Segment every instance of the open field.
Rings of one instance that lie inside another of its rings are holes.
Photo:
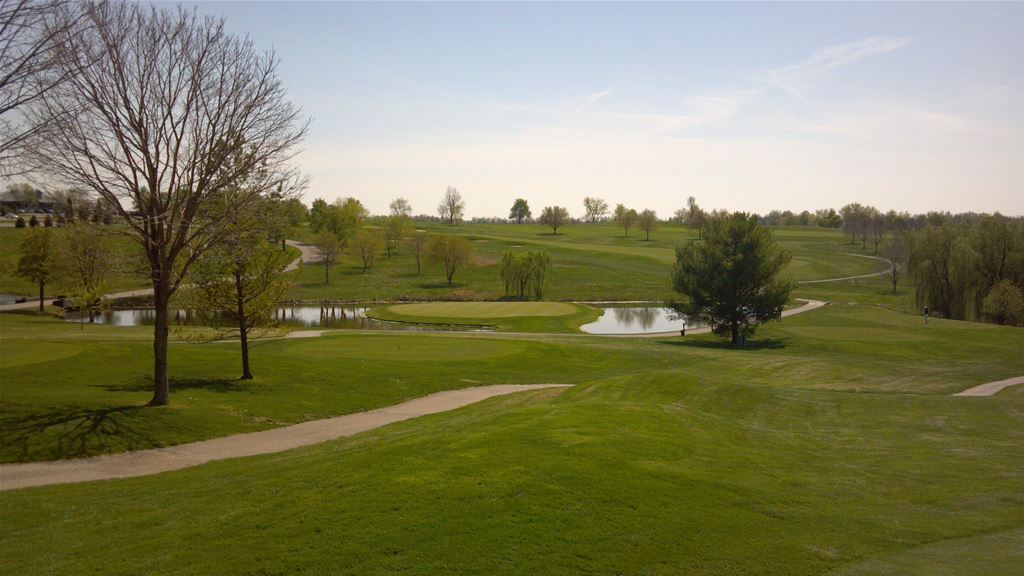
[[[453,286],[448,286],[439,269],[426,265],[418,276],[414,258],[403,250],[393,257],[380,256],[374,268],[364,274],[358,256],[346,254],[332,270],[331,284],[325,284],[322,265],[307,265],[297,274],[291,296],[298,300],[313,301],[329,299],[353,301],[396,300],[493,300],[503,296],[503,287],[497,264],[503,252],[510,250],[546,250],[552,256],[553,268],[545,294],[546,300],[663,300],[671,296],[669,279],[675,247],[696,238],[695,232],[678,225],[664,225],[653,233],[649,243],[632,231],[629,238],[624,237],[621,229],[610,224],[570,225],[554,237],[548,228],[532,224],[464,224],[456,226],[416,223],[418,227],[432,234],[455,234],[467,237],[477,251],[477,261],[456,273]],[[794,257],[787,271],[796,281],[854,276],[876,272],[884,268],[884,263],[864,257],[872,252],[849,244],[849,238],[836,230],[797,227],[773,229],[776,239]],[[312,242],[314,234],[306,228],[292,231],[296,238]]]
[[[578,384],[572,389],[530,392],[394,425],[363,435],[272,455],[225,461],[151,477],[16,491],[1,494],[3,573],[229,573],[244,564],[248,573],[336,572],[661,573],[868,574],[1013,573],[1024,520],[1024,453],[1024,390],[1017,386],[983,399],[948,396],[973,385],[1024,373],[1024,333],[1018,329],[940,320],[924,327],[916,317],[862,305],[834,305],[761,328],[754,347],[734,351],[712,336],[656,339],[438,334],[338,334],[315,339],[266,341],[254,348],[255,382],[237,382],[234,345],[178,343],[172,347],[173,406],[144,410],[148,356],[145,329],[66,326],[44,316],[4,314],[0,333],[5,461],[65,457],[171,444],[384,406],[439,390],[482,384],[551,381]]]

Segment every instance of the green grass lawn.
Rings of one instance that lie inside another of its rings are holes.
[[[347,253],[332,271],[331,283],[325,283],[323,267],[317,264],[305,266],[295,275],[291,298],[304,301],[336,300],[353,301],[437,300],[495,300],[505,295],[498,265],[501,255],[507,250],[545,250],[551,255],[553,268],[544,297],[548,300],[665,300],[672,295],[668,277],[675,258],[675,247],[695,239],[694,232],[678,225],[664,225],[653,233],[650,242],[633,232],[627,239],[620,229],[608,223],[566,226],[556,237],[548,228],[537,225],[495,224],[465,224],[457,226],[416,223],[431,234],[458,234],[470,240],[478,253],[475,261],[457,272],[452,286],[447,284],[439,268],[425,264],[417,275],[415,259],[404,250],[391,257],[380,256],[374,268],[364,273],[359,256]],[[794,256],[786,272],[796,280],[835,278],[872,273],[885,267],[882,262],[859,256],[870,255],[870,251],[849,244],[846,236],[835,230],[796,227],[772,229],[780,245]],[[306,227],[292,231],[295,238],[311,242],[313,235]]]
[[[1016,574],[1024,541],[1024,389],[1017,387],[988,398],[956,398],[948,394],[979,383],[1024,373],[1024,330],[937,319],[925,327],[919,318],[864,304],[834,305],[762,327],[751,348],[735,351],[713,336],[643,339],[549,336],[354,333],[316,339],[267,341],[254,348],[255,382],[238,383],[234,345],[176,343],[172,349],[173,403],[169,408],[143,409],[148,356],[144,330],[92,326],[83,331],[32,315],[0,315],[0,360],[5,459],[67,456],[173,443],[386,405],[441,389],[506,382],[567,382],[579,386],[497,398],[456,411],[412,420],[346,439],[273,455],[219,462],[150,477],[0,493],[0,572],[7,574],[411,573],[600,574]],[[50,426],[20,430],[14,425],[48,414]],[[114,409],[115,420],[80,419]]]
[[[20,229],[9,227],[0,227],[0,294],[5,294],[34,297],[38,297],[38,285],[16,275],[17,263],[20,256],[20,248],[22,240],[29,228]],[[116,270],[107,277],[107,289],[112,292],[151,286],[147,278],[132,271],[139,266],[134,262],[140,259],[138,247],[130,238],[116,235],[113,242],[117,253]],[[46,289],[47,297],[60,294],[60,288],[54,281]]]
[[[556,302],[432,302],[428,303],[404,304],[377,307],[371,310],[367,315],[382,320],[434,324],[494,327],[501,331],[550,333],[577,332],[579,327],[600,317],[601,310],[585,305]]]

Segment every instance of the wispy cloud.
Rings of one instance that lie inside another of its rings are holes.
[[[640,122],[661,131],[679,132],[723,121],[734,115],[741,106],[759,93],[758,89],[722,89],[691,96],[681,99],[681,110],[645,111],[612,111],[604,112],[598,115],[608,118]]]
[[[817,51],[809,58],[798,63],[767,70],[762,76],[765,81],[800,99],[806,99],[802,93],[804,83],[814,77],[835,69],[856,63],[866,58],[896,50],[910,44],[913,40],[908,37],[871,37],[855,42],[827,47]]]
[[[608,89],[603,90],[603,91],[591,94],[586,97],[583,103],[576,108],[574,112],[582,112],[588,107],[600,100],[609,94],[610,90]]]

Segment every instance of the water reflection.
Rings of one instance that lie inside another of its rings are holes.
[[[651,306],[643,307],[604,307],[602,316],[598,320],[580,327],[582,331],[593,334],[635,334],[669,332],[678,331],[684,328],[691,328],[695,326],[678,317],[672,309],[663,307]]]
[[[439,326],[435,325],[385,322],[369,318],[366,314],[370,307],[355,305],[294,305],[278,307],[272,315],[272,319],[277,325],[300,328],[359,329],[382,330],[435,331],[468,330],[464,327]],[[151,308],[123,309],[107,310],[94,314],[94,322],[118,326],[149,326],[155,323],[155,311]],[[202,325],[205,320],[190,309],[175,309],[170,312],[172,325],[185,326]],[[70,322],[88,321],[76,314],[70,313],[64,318]]]

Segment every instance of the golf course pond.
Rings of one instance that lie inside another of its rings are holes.
[[[587,333],[607,335],[618,334],[639,334],[660,333],[678,331],[684,328],[694,328],[695,326],[678,317],[672,309],[655,305],[646,306],[595,306],[602,309],[603,315],[595,321],[581,326],[580,330]]]
[[[426,313],[439,306],[445,307],[445,303],[419,303],[389,306],[393,310],[400,310],[409,315],[402,321],[383,320],[369,317],[368,312],[379,305],[363,304],[309,305],[289,305],[277,307],[272,320],[278,325],[295,328],[309,328],[414,331],[490,331],[491,327],[478,325],[480,318],[462,320],[455,311],[444,309],[450,323],[438,323]],[[621,306],[599,304],[590,306],[601,310],[601,316],[596,320],[580,326],[580,331],[591,334],[640,334],[679,331],[684,325],[684,321],[674,317],[671,309],[656,305]],[[155,319],[154,309],[145,307],[108,309],[94,313],[93,323],[120,326],[152,326]],[[535,306],[540,303],[497,303],[474,303],[477,308],[490,306],[495,310],[487,310],[486,317],[498,318],[509,315],[537,316],[536,312],[528,308],[517,310],[517,306]],[[171,325],[184,326],[202,325],[205,320],[190,309],[175,309],[171,311]],[[69,322],[89,321],[76,313],[70,311],[64,319]],[[544,303],[553,306],[563,306],[571,313],[577,306],[563,303]],[[421,308],[424,314],[422,322],[410,321]],[[550,311],[554,316],[566,312],[560,309]],[[466,303],[451,303],[455,310]]]
[[[367,317],[367,312],[374,306],[357,305],[305,305],[281,306],[275,311],[273,319],[276,324],[287,327],[341,329],[417,331],[488,330],[484,328],[471,328],[452,326],[382,321]],[[149,326],[155,323],[155,311],[151,308],[127,308],[107,310],[95,313],[93,322],[118,326]],[[202,325],[204,320],[193,311],[186,309],[175,309],[171,311],[171,325],[186,326]],[[88,321],[76,313],[68,313],[65,318],[68,322]]]

